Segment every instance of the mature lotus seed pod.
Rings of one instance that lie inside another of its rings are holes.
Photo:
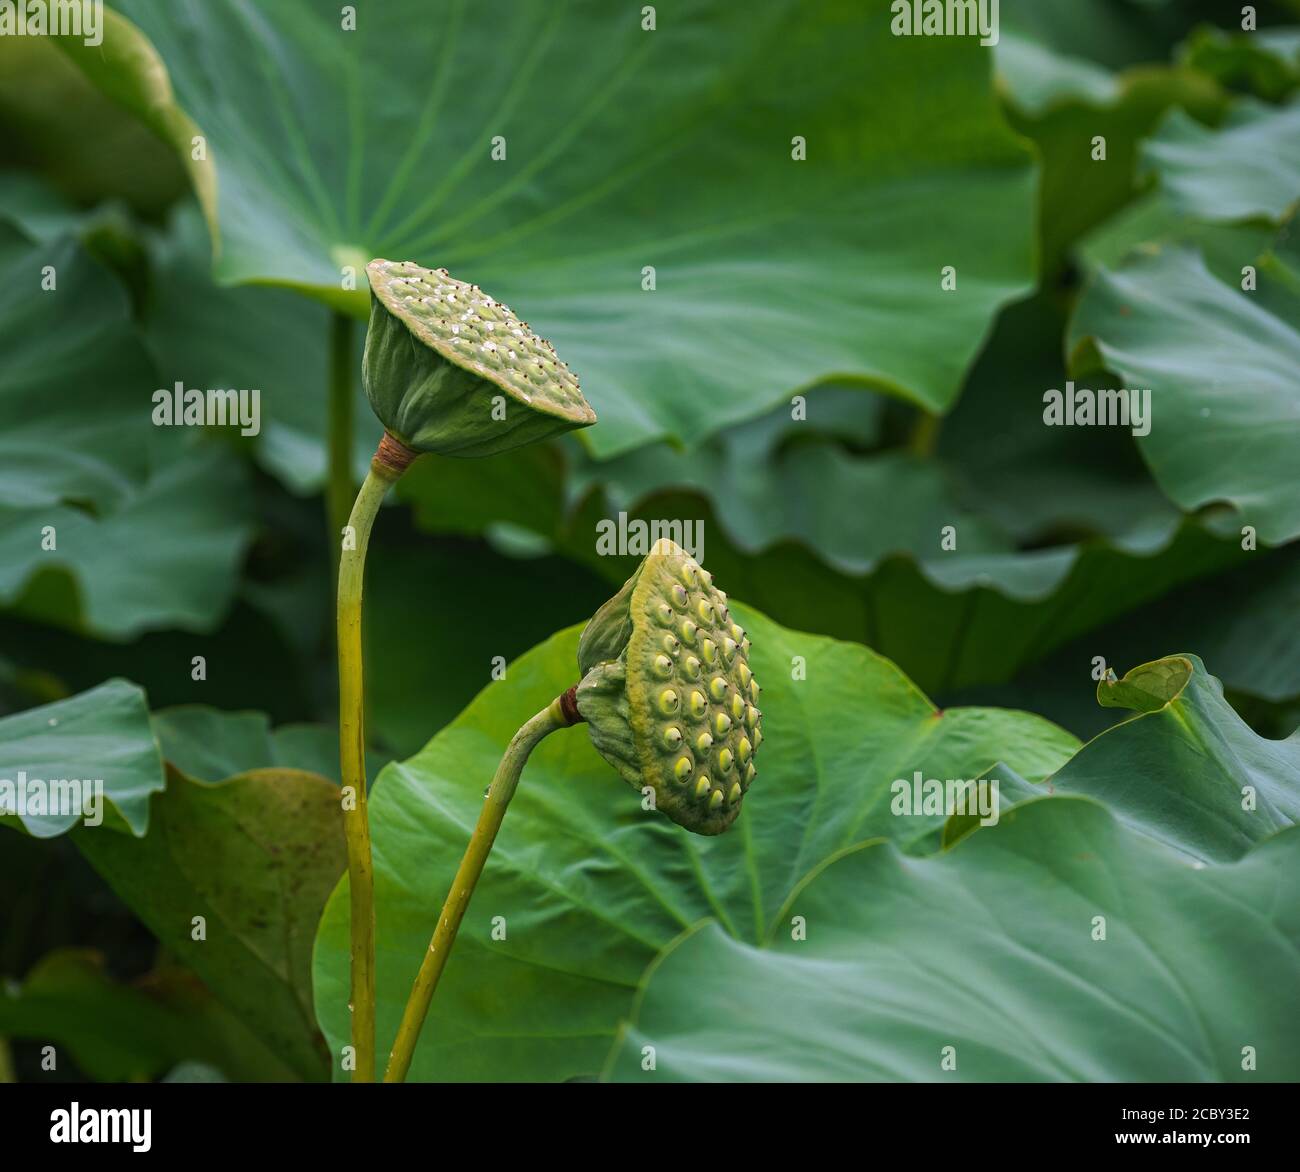
[[[660,540],[616,596],[601,607],[582,633],[578,655],[582,678],[575,691],[575,703],[599,752],[637,791],[648,784],[654,790],[657,808],[687,830],[714,835],[727,829],[739,814],[742,798],[756,775],[760,714],[752,702],[756,687],[748,662],[749,642],[730,618],[725,595],[713,587],[711,576],[670,540]]]
[[[475,287],[451,277],[444,269],[430,270],[411,263],[375,259],[366,267],[373,296],[363,364],[363,383],[369,401],[387,431],[410,450],[457,456],[487,456],[594,423],[597,417],[579,390],[578,380],[552,349],[507,307]]]

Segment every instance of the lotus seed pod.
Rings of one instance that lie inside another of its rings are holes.
[[[578,380],[546,341],[536,335],[506,306],[441,269],[429,270],[412,263],[374,259],[366,268],[373,296],[363,361],[363,386],[373,409],[388,432],[411,450],[457,456],[488,456],[595,423],[596,416],[579,389]]]
[[[596,613],[581,635],[578,657],[582,675],[575,701],[597,749],[633,788],[653,787],[657,809],[686,829],[707,835],[725,831],[739,814],[758,746],[756,726],[745,723],[751,710],[753,675],[748,663],[748,650],[710,576],[673,542],[660,540],[620,591]]]

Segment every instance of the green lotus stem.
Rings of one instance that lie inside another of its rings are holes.
[[[520,727],[507,748],[496,771],[475,828],[441,912],[428,950],[425,954],[403,1014],[384,1077],[384,1082],[404,1082],[425,1019],[467,908],[517,786],[525,764],[534,748],[549,734],[580,720],[571,703],[571,692],[555,700]]]
[[[339,680],[341,780],[346,795],[350,789],[353,801],[344,803],[344,827],[348,858],[351,936],[351,1035],[355,1059],[353,1082],[373,1082],[375,1077],[375,936],[373,872],[366,794],[363,657],[361,620],[365,562],[372,525],[387,491],[416,456],[385,435],[353,505],[343,537],[338,576],[337,611],[337,637]]]
[[[354,484],[351,468],[353,426],[351,373],[353,320],[345,314],[333,312],[330,323],[329,402],[327,480],[327,512],[331,533],[335,540],[348,519]]]
[[[921,409],[914,423],[908,438],[908,450],[914,455],[926,457],[934,454],[941,420],[939,415]]]

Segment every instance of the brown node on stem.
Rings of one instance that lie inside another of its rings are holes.
[[[410,448],[385,431],[372,460],[372,468],[379,474],[384,475],[394,480],[400,477],[420,453]]]
[[[586,721],[578,709],[576,699],[577,684],[574,684],[559,697],[561,710],[567,726]]]

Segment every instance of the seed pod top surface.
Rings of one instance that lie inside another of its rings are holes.
[[[387,431],[411,449],[460,456],[486,456],[593,423],[597,417],[581,393],[576,377],[545,340],[539,337],[506,306],[474,286],[451,277],[445,269],[429,270],[412,263],[375,259],[366,267],[373,296],[363,364],[363,382],[368,399]]]
[[[596,748],[633,788],[652,787],[657,808],[686,829],[703,834],[719,834],[733,823],[757,770],[755,760],[762,737],[759,689],[749,665],[749,641],[729,613],[726,596],[713,586],[711,576],[674,542],[661,540],[615,597],[602,606],[581,634],[578,657],[583,676],[575,697]]]

